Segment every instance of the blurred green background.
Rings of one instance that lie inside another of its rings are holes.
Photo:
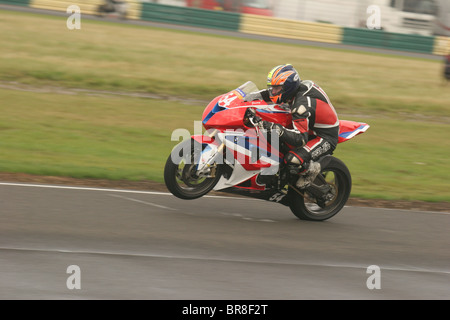
[[[366,133],[338,146],[335,155],[347,164],[353,176],[352,197],[438,201],[450,201],[449,163],[450,149],[450,86],[443,83],[441,61],[327,48],[269,42],[105,22],[82,20],[81,30],[67,30],[65,17],[0,11],[0,113],[0,172],[15,172],[73,177],[163,181],[164,164],[176,141],[171,141],[172,132],[180,127],[194,132],[194,121],[200,121],[204,107],[214,97],[230,90],[249,80],[264,88],[267,72],[277,64],[292,63],[304,79],[312,79],[324,88],[333,102],[341,119],[365,122],[372,126]]]

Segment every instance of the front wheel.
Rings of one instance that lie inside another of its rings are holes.
[[[290,208],[295,216],[302,220],[322,221],[330,218],[337,214],[345,205],[349,197],[351,191],[352,181],[350,173],[345,164],[340,160],[334,157],[330,156],[330,160],[321,169],[321,171],[313,182],[313,185],[323,190],[327,190],[322,197],[318,197],[311,191],[310,187],[302,192],[291,187],[289,188],[290,202]]]
[[[205,173],[199,174],[197,170],[197,164],[204,146],[193,140],[188,140],[176,146],[167,160],[164,171],[164,178],[166,186],[172,194],[179,198],[189,200],[198,198],[203,196],[212,190],[219,180],[221,176],[221,166],[216,164],[209,168],[209,172]]]

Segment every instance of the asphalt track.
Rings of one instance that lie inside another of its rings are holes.
[[[157,192],[7,183],[0,183],[0,300],[92,299],[199,300],[241,300],[245,299],[266,300],[382,300],[450,299],[450,214],[356,207],[346,207],[332,219],[322,222],[299,221],[288,208],[277,204],[243,198],[209,197],[189,201],[178,199],[169,194]],[[74,273],[67,268],[78,265],[80,289],[68,289],[67,282]],[[379,283],[369,277],[376,275],[371,267],[379,266]],[[368,289],[367,281],[373,284],[380,283],[380,288]]]

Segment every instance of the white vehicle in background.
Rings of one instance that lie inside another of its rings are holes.
[[[368,5],[376,5],[380,8],[381,28],[383,31],[408,34],[417,34],[427,36],[433,36],[434,30],[435,22],[439,7],[438,0],[369,0],[365,2]]]
[[[355,28],[367,28],[367,22],[371,17],[374,12],[367,9],[375,7],[378,9],[381,29],[385,31],[390,32],[409,34],[417,34],[431,36],[435,34],[446,35],[450,35],[450,0],[332,0],[277,0],[274,9],[274,16],[280,18],[316,22],[324,22],[344,27]],[[440,32],[436,29],[439,25]]]

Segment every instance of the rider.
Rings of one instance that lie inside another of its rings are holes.
[[[324,90],[312,81],[308,80],[301,80],[299,74],[291,64],[275,66],[267,75],[267,84],[268,88],[260,92],[266,102],[275,103],[285,107],[291,112],[293,121],[293,129],[286,128],[279,124],[261,120],[260,118],[253,119],[261,129],[275,131],[283,142],[293,147],[285,156],[284,161],[294,172],[298,172],[300,176],[296,184],[297,188],[305,188],[313,181],[321,169],[319,163],[315,162],[321,156],[332,153],[338,144],[339,120],[335,110]]]

